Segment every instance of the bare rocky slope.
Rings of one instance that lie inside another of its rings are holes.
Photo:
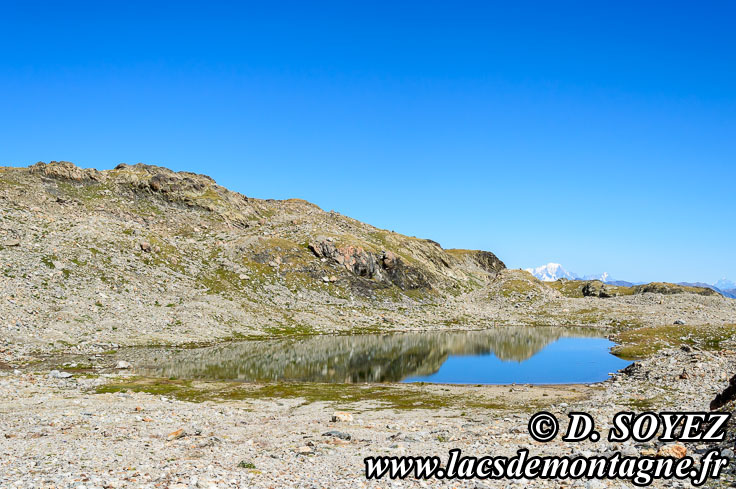
[[[596,291],[582,282],[544,284],[521,270],[510,270],[490,251],[443,249],[438,243],[383,230],[301,200],[257,200],[226,189],[207,176],[146,165],[120,165],[112,170],[82,169],[68,162],[50,162],[23,168],[0,167],[0,266],[2,270],[0,314],[6,363],[39,350],[104,350],[117,345],[187,343],[266,335],[452,328],[480,328],[500,324],[609,326],[626,327],[672,323],[677,320],[690,324],[736,322],[736,302],[702,289],[653,284],[633,290]]]

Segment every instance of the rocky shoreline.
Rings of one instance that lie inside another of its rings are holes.
[[[363,476],[363,457],[374,455],[446,455],[450,448],[461,448],[466,455],[514,454],[517,449],[528,448],[532,454],[654,454],[663,448],[657,444],[590,442],[567,444],[557,440],[543,444],[532,440],[525,427],[532,411],[544,408],[564,420],[569,411],[584,411],[593,415],[604,436],[615,413],[622,410],[708,410],[708,404],[736,372],[736,353],[687,347],[662,350],[602,383],[583,386],[506,386],[390,385],[399,397],[409,395],[417,399],[445,397],[457,401],[427,409],[372,399],[320,400],[319,395],[301,399],[298,392],[281,397],[253,396],[238,400],[210,400],[205,394],[194,402],[177,399],[176,393],[154,394],[135,391],[140,381],[129,368],[93,377],[70,369],[51,372],[30,369],[0,372],[0,451],[0,486],[21,488],[210,487],[606,487],[634,487],[623,481],[566,481],[441,482],[435,481],[367,482]],[[498,403],[493,409],[461,401],[472,398]],[[703,453],[707,445],[685,445],[688,455]],[[196,382],[187,388],[211,393],[211,385]],[[658,481],[653,487],[687,487],[679,482]],[[105,391],[104,386],[113,384],[130,387]]]

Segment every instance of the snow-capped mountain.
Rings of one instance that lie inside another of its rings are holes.
[[[611,281],[610,275],[606,273],[601,274],[580,276],[567,270],[560,263],[547,263],[549,264],[534,268],[527,268],[526,271],[530,273],[539,280],[551,282],[561,279],[576,280],[599,280],[605,282]]]
[[[547,263],[549,264],[534,268],[528,268],[525,270],[533,275],[533,276],[542,281],[552,282],[564,278],[570,280],[574,280],[578,277],[574,274],[569,272],[563,268],[561,264],[555,263]]]
[[[586,275],[582,277],[582,280],[597,280],[601,281],[605,283],[611,281],[610,275],[606,272],[603,273],[598,275]]]

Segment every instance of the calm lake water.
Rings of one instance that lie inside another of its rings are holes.
[[[343,336],[321,336],[259,341],[247,341],[200,349],[147,351],[136,362],[137,367],[149,374],[184,379],[234,380],[252,382],[286,381],[351,383],[372,382],[427,382],[461,384],[506,384],[515,383],[534,384],[589,383],[603,381],[609,374],[627,366],[629,362],[620,359],[609,353],[613,343],[589,330],[545,327],[498,327],[483,331],[444,333],[407,333]]]

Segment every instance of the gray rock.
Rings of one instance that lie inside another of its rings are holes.
[[[63,379],[72,377],[72,374],[68,372],[61,372],[57,370],[53,370],[47,375],[52,378],[56,378]]]
[[[352,436],[350,434],[343,432],[335,430],[331,430],[322,434],[322,436],[329,436],[342,439],[345,440],[351,440]]]

